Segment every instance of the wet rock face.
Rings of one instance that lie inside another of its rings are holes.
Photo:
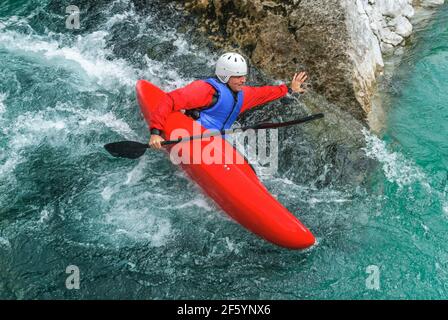
[[[331,102],[335,103],[359,119],[364,119],[365,113],[357,100],[353,85],[353,66],[350,56],[347,52],[347,46],[349,39],[345,22],[345,8],[341,5],[340,0],[296,0],[271,1],[257,0],[238,1],[222,0],[191,0],[184,3],[185,9],[198,15],[200,28],[216,45],[224,50],[238,48],[247,56],[256,67],[261,69],[269,75],[282,79],[288,84],[295,72],[302,70],[308,71],[312,89],[322,94]]]
[[[408,19],[410,19],[414,14],[414,9],[412,5],[412,0],[396,0],[392,1],[388,0],[362,0],[357,2],[360,10],[367,15],[370,23],[370,27],[380,44],[382,52],[385,54],[390,54],[394,53],[396,47],[404,45],[404,40],[412,33],[412,26]]]
[[[409,20],[414,14],[414,6],[433,7],[442,4],[445,0],[189,0],[185,1],[177,0],[187,11],[195,14],[198,18],[198,29],[208,36],[216,45],[224,50],[233,50],[237,49],[250,58],[251,62],[269,75],[289,82],[295,71],[308,70],[312,89],[359,120],[364,120],[371,109],[371,98],[375,90],[377,77],[384,67],[383,56],[402,53],[405,41],[412,31],[412,25]]]

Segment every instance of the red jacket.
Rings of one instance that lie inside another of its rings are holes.
[[[166,96],[160,103],[156,111],[151,116],[151,129],[156,129],[163,130],[167,117],[173,111],[185,110],[199,108],[209,106],[216,91],[211,85],[201,80],[196,80],[184,87],[169,92]],[[244,98],[240,114],[250,109],[285,96],[288,91],[287,85],[283,84],[278,86],[273,86],[253,87],[247,86],[243,87]]]

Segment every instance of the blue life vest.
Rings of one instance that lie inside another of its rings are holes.
[[[200,116],[197,121],[201,123],[201,125],[208,129],[213,129],[218,130],[229,129],[237,118],[241,110],[243,99],[243,91],[238,92],[236,102],[232,92],[228,86],[213,78],[205,79],[205,81],[214,87],[218,94],[218,100],[213,106],[200,112]]]

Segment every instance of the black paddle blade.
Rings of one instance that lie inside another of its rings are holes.
[[[140,157],[144,154],[146,150],[149,146],[146,144],[141,143],[132,141],[121,141],[119,142],[115,142],[107,144],[104,147],[112,156],[117,157],[133,159],[136,159]]]

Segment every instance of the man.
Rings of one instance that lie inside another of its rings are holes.
[[[308,77],[305,72],[296,73],[293,77],[290,88],[285,85],[256,87],[245,86],[247,71],[247,65],[245,59],[239,54],[230,52],[222,55],[217,61],[215,72],[217,78],[210,78],[206,80],[197,80],[182,88],[169,92],[159,105],[156,112],[151,115],[151,135],[149,145],[153,148],[158,149],[162,148],[161,144],[164,125],[170,112],[183,110],[207,129],[221,130],[230,128],[239,114],[252,108],[283,97],[289,92],[304,93],[305,89],[301,87]]]

